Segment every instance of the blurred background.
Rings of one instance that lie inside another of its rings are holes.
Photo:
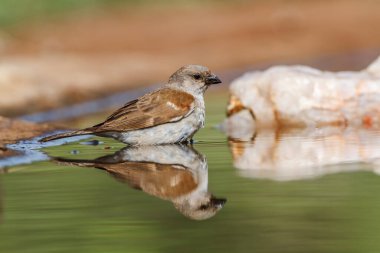
[[[207,66],[224,78],[225,84],[232,78],[249,69],[261,68],[280,63],[303,63],[329,70],[362,69],[380,53],[380,31],[378,27],[380,20],[380,1],[374,0],[302,0],[207,1],[95,0],[17,0],[0,0],[0,115],[17,116],[58,107],[100,97],[128,89],[166,81],[175,70],[186,64],[201,64]]]
[[[0,252],[166,252],[301,252],[379,252],[380,169],[378,165],[380,132],[375,130],[315,132],[296,134],[278,132],[260,133],[249,142],[234,142],[213,127],[224,120],[230,80],[249,70],[263,69],[276,64],[304,64],[327,70],[362,70],[380,54],[380,0],[374,0],[208,0],[204,1],[100,0],[0,0],[0,248]],[[223,79],[225,84],[209,89],[206,94],[206,126],[197,133],[193,151],[207,158],[203,186],[217,197],[228,199],[226,205],[211,219],[200,222],[186,219],[171,203],[130,187],[138,186],[119,183],[103,171],[50,161],[52,156],[74,159],[93,159],[118,152],[124,145],[109,138],[92,137],[87,141],[41,145],[34,137],[51,130],[50,126],[5,120],[1,116],[16,118],[25,115],[33,116],[26,119],[58,122],[73,128],[86,127],[104,120],[112,109],[143,93],[152,85],[165,82],[174,71],[186,64],[204,64]],[[74,120],[69,116],[83,107],[69,107],[75,104],[86,104],[98,108],[91,115],[85,110]],[[20,143],[8,147],[3,143],[12,143],[23,138]],[[21,153],[5,153],[17,147]],[[260,171],[259,164],[264,164],[269,170]],[[35,114],[51,110],[51,114]]]

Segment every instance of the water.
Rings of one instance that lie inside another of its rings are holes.
[[[207,97],[207,127],[196,135],[197,142],[192,148],[187,146],[169,146],[151,149],[125,149],[123,144],[104,138],[89,138],[100,142],[89,142],[82,140],[57,146],[42,147],[43,154],[56,160],[45,160],[7,168],[0,178],[0,252],[346,252],[379,252],[378,232],[380,228],[380,178],[377,174],[377,161],[380,156],[380,133],[374,130],[334,129],[297,132],[261,132],[250,142],[230,141],[213,126],[222,121],[226,100],[225,93]],[[105,115],[97,115],[75,124],[87,126]],[[198,200],[201,207],[194,210]],[[212,198],[214,203],[206,202]],[[144,159],[151,162],[143,163]]]

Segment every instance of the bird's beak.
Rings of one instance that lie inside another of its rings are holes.
[[[219,208],[222,208],[227,201],[227,199],[223,198],[215,198],[213,195],[210,200],[210,202],[211,206]]]
[[[223,82],[215,75],[211,75],[207,77],[206,76],[205,84],[208,85],[217,84]]]

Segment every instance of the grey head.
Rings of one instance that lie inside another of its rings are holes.
[[[186,91],[199,91],[203,92],[211,85],[221,83],[221,80],[206,67],[199,65],[187,65],[182,67],[169,77],[168,85],[177,87]]]

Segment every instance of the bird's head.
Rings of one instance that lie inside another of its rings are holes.
[[[203,92],[211,85],[221,83],[221,80],[206,67],[198,65],[186,65],[175,72],[169,79],[169,85],[173,85],[188,92]]]
[[[214,216],[217,212],[221,210],[227,200],[224,198],[217,198],[211,194],[207,192],[207,193],[201,193],[197,196],[193,196],[191,199],[183,199],[180,201],[174,203],[175,208],[185,216],[188,218],[195,220],[205,220],[210,218]]]

